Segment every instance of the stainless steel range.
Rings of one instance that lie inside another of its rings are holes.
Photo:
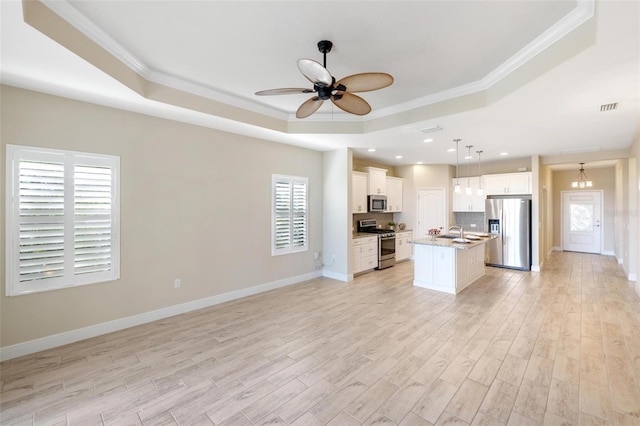
[[[364,219],[358,221],[358,232],[378,234],[378,267],[375,269],[384,269],[393,266],[395,263],[395,257],[396,249],[395,244],[396,238],[394,230],[380,229],[378,228],[376,219]]]

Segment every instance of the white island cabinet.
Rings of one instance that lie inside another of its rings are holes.
[[[433,240],[429,239],[414,240],[414,285],[451,294],[457,294],[484,274],[484,266],[485,243],[491,238],[486,238],[468,243],[455,243],[452,239],[440,238]]]

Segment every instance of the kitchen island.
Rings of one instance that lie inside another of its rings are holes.
[[[473,240],[465,240],[469,242],[458,242],[454,239],[443,237],[414,240],[414,285],[451,294],[457,294],[483,275],[485,271],[485,243],[495,237],[488,236]]]

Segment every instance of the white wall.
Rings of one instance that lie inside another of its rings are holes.
[[[352,228],[351,201],[351,186],[352,154],[350,149],[340,149],[323,153],[323,173],[324,185],[323,204],[324,208],[323,215],[323,258],[324,264],[323,275],[344,281],[349,281],[353,279],[351,272],[353,263],[351,245]]]
[[[319,275],[312,252],[322,250],[323,160],[320,152],[251,138],[24,90],[2,85],[0,98],[1,108],[0,239],[0,288],[0,346],[4,347],[210,297]],[[5,144],[15,144],[119,155],[121,159],[121,277],[119,281],[13,297],[5,297]],[[283,174],[309,177],[310,205],[310,252],[271,257],[271,174]],[[340,190],[346,200],[346,175],[343,169]],[[173,289],[174,278],[182,278],[182,288]],[[337,252],[340,264],[347,264],[343,252]],[[339,231],[346,234],[347,215],[343,214],[345,226]]]

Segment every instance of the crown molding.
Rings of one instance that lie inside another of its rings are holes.
[[[486,76],[480,80],[418,98],[411,101],[375,111],[369,114],[369,118],[379,118],[393,114],[405,112],[420,107],[437,103],[487,90],[526,63],[593,17],[595,12],[595,0],[579,0],[576,8],[557,22]]]
[[[595,12],[595,0],[578,0],[574,9],[506,61],[480,80],[428,95],[403,103],[373,111],[366,116],[356,116],[339,112],[316,113],[305,121],[330,122],[364,122],[410,111],[422,107],[487,90],[562,38],[593,17]],[[102,30],[65,0],[40,0],[44,5],[100,46],[144,79],[195,95],[288,122],[296,121],[295,113],[290,113],[241,97],[158,71],[150,68],[139,59]]]
[[[100,46],[142,77],[146,78],[150,75],[152,70],[134,55],[117,42],[109,35],[98,27],[90,20],[65,0],[40,0],[44,5]]]

